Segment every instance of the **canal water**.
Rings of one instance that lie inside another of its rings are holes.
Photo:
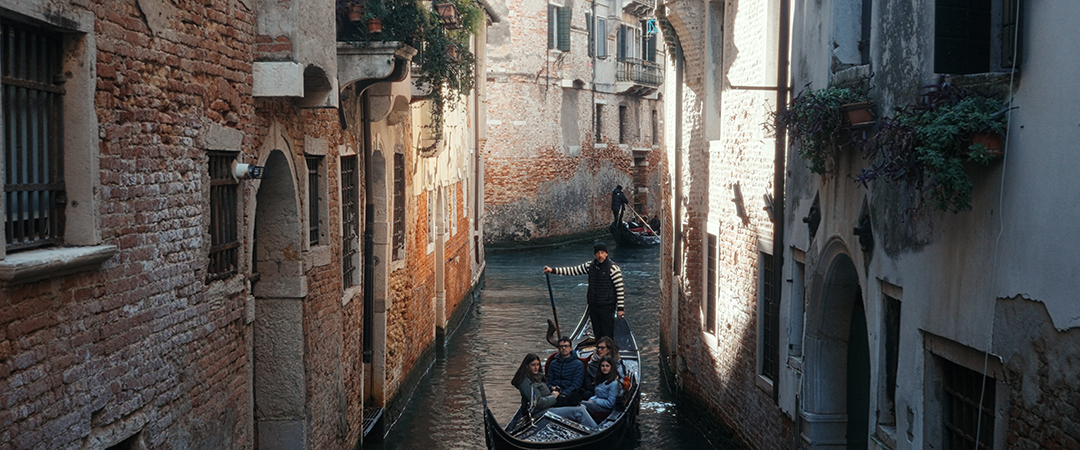
[[[400,417],[393,423],[384,441],[364,448],[433,450],[484,448],[483,411],[478,381],[482,376],[489,404],[495,417],[505,425],[519,406],[520,396],[510,381],[524,355],[530,352],[545,355],[554,350],[545,340],[546,319],[552,317],[552,308],[542,267],[578,265],[592,259],[592,242],[566,244],[553,248],[488,254],[485,282],[478,299],[456,330],[451,330],[445,350],[422,379]],[[675,407],[674,396],[662,379],[659,363],[659,249],[623,249],[612,246],[610,256],[623,269],[626,291],[626,315],[642,351],[642,393],[638,439],[625,445],[625,449],[740,449],[721,432],[709,429],[708,438],[681,415],[691,414]],[[572,330],[584,312],[587,277],[550,276],[561,329],[566,333]]]

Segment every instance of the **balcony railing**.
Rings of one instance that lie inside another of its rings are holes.
[[[655,10],[656,4],[656,0],[631,0],[626,2],[623,8],[624,12],[641,17],[651,14]]]
[[[656,87],[663,83],[663,75],[662,68],[658,63],[635,58],[620,58],[617,62],[618,66],[616,77],[616,82],[629,82]]]

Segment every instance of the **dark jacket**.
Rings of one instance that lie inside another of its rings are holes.
[[[541,381],[533,381],[526,376],[517,387],[522,397],[523,403],[527,405],[531,404],[533,412],[549,408],[555,405],[556,399],[551,393],[548,387]]]
[[[563,393],[568,393],[578,390],[584,383],[585,366],[578,358],[576,352],[572,351],[568,358],[563,358],[558,354],[552,361],[547,372],[547,385],[550,387],[559,386]]]
[[[615,189],[612,193],[611,209],[614,211],[617,211],[621,209],[623,205],[629,204],[629,201],[621,189]]]

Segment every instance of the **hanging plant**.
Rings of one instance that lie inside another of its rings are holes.
[[[857,176],[856,181],[865,187],[874,180],[903,181],[918,194],[925,194],[937,209],[958,211],[969,210],[973,185],[964,164],[972,161],[986,166],[995,155],[987,145],[981,142],[973,142],[974,137],[984,134],[1005,134],[1007,103],[997,98],[947,84],[929,86],[919,103],[898,108],[893,118],[883,120],[883,125],[867,146],[868,155],[875,160]]]
[[[805,89],[796,96],[787,107],[775,114],[775,126],[785,127],[791,139],[798,144],[800,155],[806,159],[812,173],[825,174],[833,164],[837,147],[844,144],[861,142],[865,135],[864,129],[873,124],[866,93],[851,89],[832,86],[817,90]],[[862,115],[846,119],[843,113],[845,109]]]
[[[401,42],[418,50],[418,54],[414,59],[414,82],[419,87],[430,87],[430,93],[425,97],[432,102],[430,127],[436,141],[441,139],[446,109],[456,107],[459,97],[470,94],[475,82],[475,57],[469,49],[471,36],[475,35],[485,18],[483,12],[473,0],[442,0],[441,4],[452,4],[460,20],[460,27],[449,29],[445,27],[436,9],[423,4],[420,0],[369,0],[365,3],[365,19],[381,18],[381,32],[369,32],[364,22],[354,22],[339,19],[338,39],[342,41],[359,42]],[[338,0],[339,11],[344,11],[357,1]]]

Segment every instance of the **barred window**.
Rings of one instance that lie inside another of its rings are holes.
[[[1017,0],[936,0],[935,11],[934,69],[937,73],[960,74],[982,73],[1002,69],[1019,67],[1018,41],[1021,37],[1021,20]]]
[[[357,285],[359,281],[357,272],[359,253],[359,202],[357,160],[355,155],[341,157],[341,194],[342,216],[342,272],[344,288],[348,288]]]
[[[209,266],[208,270],[210,279],[221,279],[237,272],[237,266],[239,245],[238,232],[238,181],[232,176],[231,165],[237,154],[233,152],[209,152],[210,200],[210,226],[211,246],[209,254]]]
[[[716,333],[716,301],[717,279],[717,236],[709,233],[707,242],[708,246],[707,253],[707,268],[706,301],[704,302],[705,314],[705,330],[710,333]]]
[[[59,35],[5,20],[0,20],[0,56],[3,94],[4,138],[4,206],[6,250],[12,252],[43,247],[61,243],[64,230],[64,210],[67,199],[63,175],[62,138],[62,102],[64,94],[61,71],[62,40]]]
[[[320,212],[322,205],[320,198],[321,186],[322,177],[320,175],[323,157],[319,156],[306,156],[306,160],[308,173],[308,214],[309,236],[309,243],[312,247],[321,243],[321,233],[320,222],[323,218]]]
[[[394,185],[393,198],[393,260],[402,260],[405,256],[405,165],[404,154],[399,153],[395,153],[393,171],[394,177],[393,181]]]
[[[942,386],[944,397],[943,426],[945,433],[944,449],[993,449],[995,413],[995,380],[982,374],[942,358]]]
[[[774,266],[774,256],[763,252],[759,255],[760,291],[759,306],[760,310],[762,351],[761,358],[762,362],[761,375],[776,383],[779,370],[779,301]]]

